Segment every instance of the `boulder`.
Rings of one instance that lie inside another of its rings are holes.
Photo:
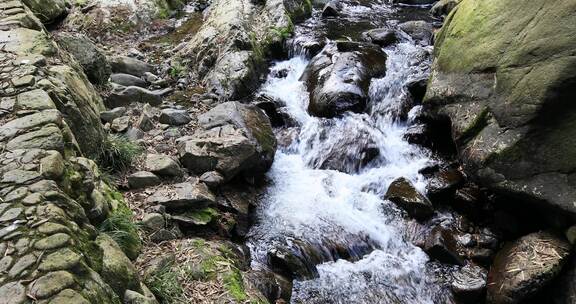
[[[56,40],[58,44],[74,56],[74,57],[82,67],[83,70],[91,83],[98,85],[102,85],[106,83],[111,73],[111,68],[104,53],[87,37],[81,34],[65,34],[56,35]]]
[[[142,130],[142,131],[147,132],[153,129],[154,129],[154,123],[150,117],[146,112],[143,112],[139,117],[137,121],[136,122],[135,126]]]
[[[190,115],[187,110],[167,108],[162,110],[159,118],[159,122],[165,124],[176,126],[185,125],[191,121]]]
[[[403,209],[412,217],[418,220],[425,220],[432,216],[434,210],[431,202],[423,195],[416,190],[410,181],[402,177],[392,182],[388,188],[385,198],[393,202]]]
[[[131,117],[129,116],[120,116],[122,117],[115,118],[112,122],[110,126],[110,128],[113,132],[120,133],[125,132],[130,126],[130,121]]]
[[[186,182],[172,185],[168,188],[163,188],[158,190],[147,199],[147,202],[151,204],[159,204],[164,206],[169,209],[176,209],[180,208],[187,209],[201,209],[215,204],[216,199],[213,193],[208,188],[206,185],[198,181]]]
[[[148,85],[146,81],[139,77],[128,74],[121,73],[118,73],[110,75],[110,81],[116,84],[128,87],[129,86],[135,86],[139,87],[146,88]]]
[[[159,154],[147,154],[145,163],[146,169],[152,172],[161,176],[169,176],[167,177],[181,176],[182,174],[180,167],[177,161],[172,158],[171,156]]]
[[[109,58],[109,60],[111,66],[112,72],[117,73],[129,74],[138,77],[144,76],[146,72],[153,73],[154,71],[154,66],[139,60],[135,58],[123,56],[116,56]]]
[[[497,254],[488,276],[487,303],[501,304],[518,303],[537,292],[559,274],[570,253],[571,246],[566,240],[548,232],[537,232],[525,236],[504,246]]]
[[[144,171],[138,171],[128,176],[128,184],[131,189],[135,189],[144,188],[157,185],[161,183],[161,179],[152,172]]]
[[[573,55],[576,50],[576,3],[572,1],[536,2],[528,0],[495,2],[491,1],[461,0],[436,36],[434,61],[424,103],[441,115],[451,119],[453,137],[466,170],[484,186],[503,195],[522,199],[555,211],[559,209],[576,217],[576,181],[574,174],[576,167],[576,110],[572,101],[576,93],[576,79],[573,72],[576,68],[576,59]]]
[[[274,157],[276,146],[276,140],[269,120],[261,109],[253,105],[246,105],[236,102],[226,102],[199,116],[198,120],[200,125],[203,129],[191,137],[179,139],[178,147],[180,162],[189,170],[197,174],[202,174],[209,171],[216,171],[223,175],[225,179],[229,180],[240,173],[249,176],[259,175],[267,171],[270,167]]]
[[[451,283],[451,288],[456,297],[463,303],[477,303],[480,301],[486,290],[487,280],[487,271],[481,267],[473,264],[467,264],[458,271],[454,273],[452,282]]]
[[[302,75],[301,80],[306,83],[310,96],[310,101],[308,110],[311,115],[322,117],[334,117],[347,111],[360,112],[365,109],[370,81],[374,77],[380,77],[384,75],[386,67],[386,55],[380,48],[373,45],[347,42],[339,42],[326,48],[312,59]]]
[[[67,12],[65,0],[21,0],[34,14],[37,17],[44,23],[50,23]]]

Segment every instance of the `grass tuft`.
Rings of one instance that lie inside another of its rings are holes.
[[[121,204],[116,210],[112,211],[108,218],[99,225],[99,230],[103,233],[107,234],[116,241],[126,255],[131,259],[135,259],[139,254],[142,244],[138,234],[138,227],[134,222],[132,213],[125,205]]]
[[[125,137],[113,134],[109,134],[102,145],[97,159],[100,166],[106,170],[112,172],[122,172],[128,169],[136,158],[143,152],[143,149],[137,144]]]
[[[184,292],[182,287],[178,279],[178,274],[172,270],[171,265],[167,265],[154,274],[146,278],[145,282],[147,286],[152,292],[160,301],[162,303],[175,303],[179,302],[182,298]]]

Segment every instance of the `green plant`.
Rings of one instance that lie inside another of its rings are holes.
[[[182,287],[178,280],[178,274],[172,270],[171,265],[167,265],[161,269],[157,272],[150,276],[146,278],[145,282],[154,295],[159,299],[161,303],[176,303],[181,301],[184,292]]]
[[[101,168],[113,172],[122,172],[129,168],[132,164],[135,158],[143,152],[142,148],[124,136],[120,136],[112,134],[109,134],[104,141],[97,156],[97,160]]]
[[[236,301],[241,302],[245,301],[247,299],[247,295],[244,286],[241,274],[239,270],[234,267],[230,273],[224,277],[224,283],[228,290],[230,294]]]
[[[103,233],[107,234],[116,241],[123,251],[129,258],[134,259],[137,257],[140,251],[142,244],[138,234],[138,226],[133,220],[133,216],[131,210],[127,207],[122,200],[116,210],[112,211],[108,218],[99,225],[99,230]]]

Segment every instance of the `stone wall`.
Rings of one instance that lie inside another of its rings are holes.
[[[102,180],[96,163],[82,156],[96,154],[105,136],[97,114],[104,108],[101,100],[75,61],[54,43],[40,22],[20,0],[0,0],[0,186],[0,303],[119,303],[141,298],[137,303],[154,303],[145,286],[140,283],[131,262],[112,238],[98,232],[95,226],[123,204],[123,200]]]

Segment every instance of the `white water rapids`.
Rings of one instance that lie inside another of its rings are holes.
[[[407,222],[394,204],[383,199],[389,184],[398,177],[406,177],[420,190],[424,190],[425,180],[417,171],[434,162],[427,151],[408,143],[403,137],[409,123],[397,120],[397,111],[407,94],[406,83],[425,74],[430,64],[429,59],[421,60],[422,54],[430,51],[405,38],[401,42],[384,50],[388,55],[386,76],[380,79],[373,79],[370,88],[370,105],[367,113],[357,114],[349,113],[337,118],[326,119],[310,116],[307,112],[309,96],[304,83],[298,81],[309,61],[302,56],[297,55],[286,61],[276,63],[260,92],[284,103],[289,114],[300,126],[298,137],[290,146],[277,151],[274,163],[268,175],[271,181],[257,213],[257,223],[251,230],[249,243],[256,268],[265,265],[267,254],[278,245],[290,245],[297,240],[327,250],[325,243],[343,245],[350,250],[355,258],[324,262],[317,266],[318,278],[294,281],[291,303],[438,303],[440,288],[427,265],[428,257],[421,249],[411,244],[405,237]],[[345,173],[333,170],[315,169],[313,165],[320,160],[340,154],[358,154],[367,142],[375,143],[380,155],[357,173]],[[279,70],[288,70],[285,78],[272,77]],[[336,147],[342,151],[333,151]]]

